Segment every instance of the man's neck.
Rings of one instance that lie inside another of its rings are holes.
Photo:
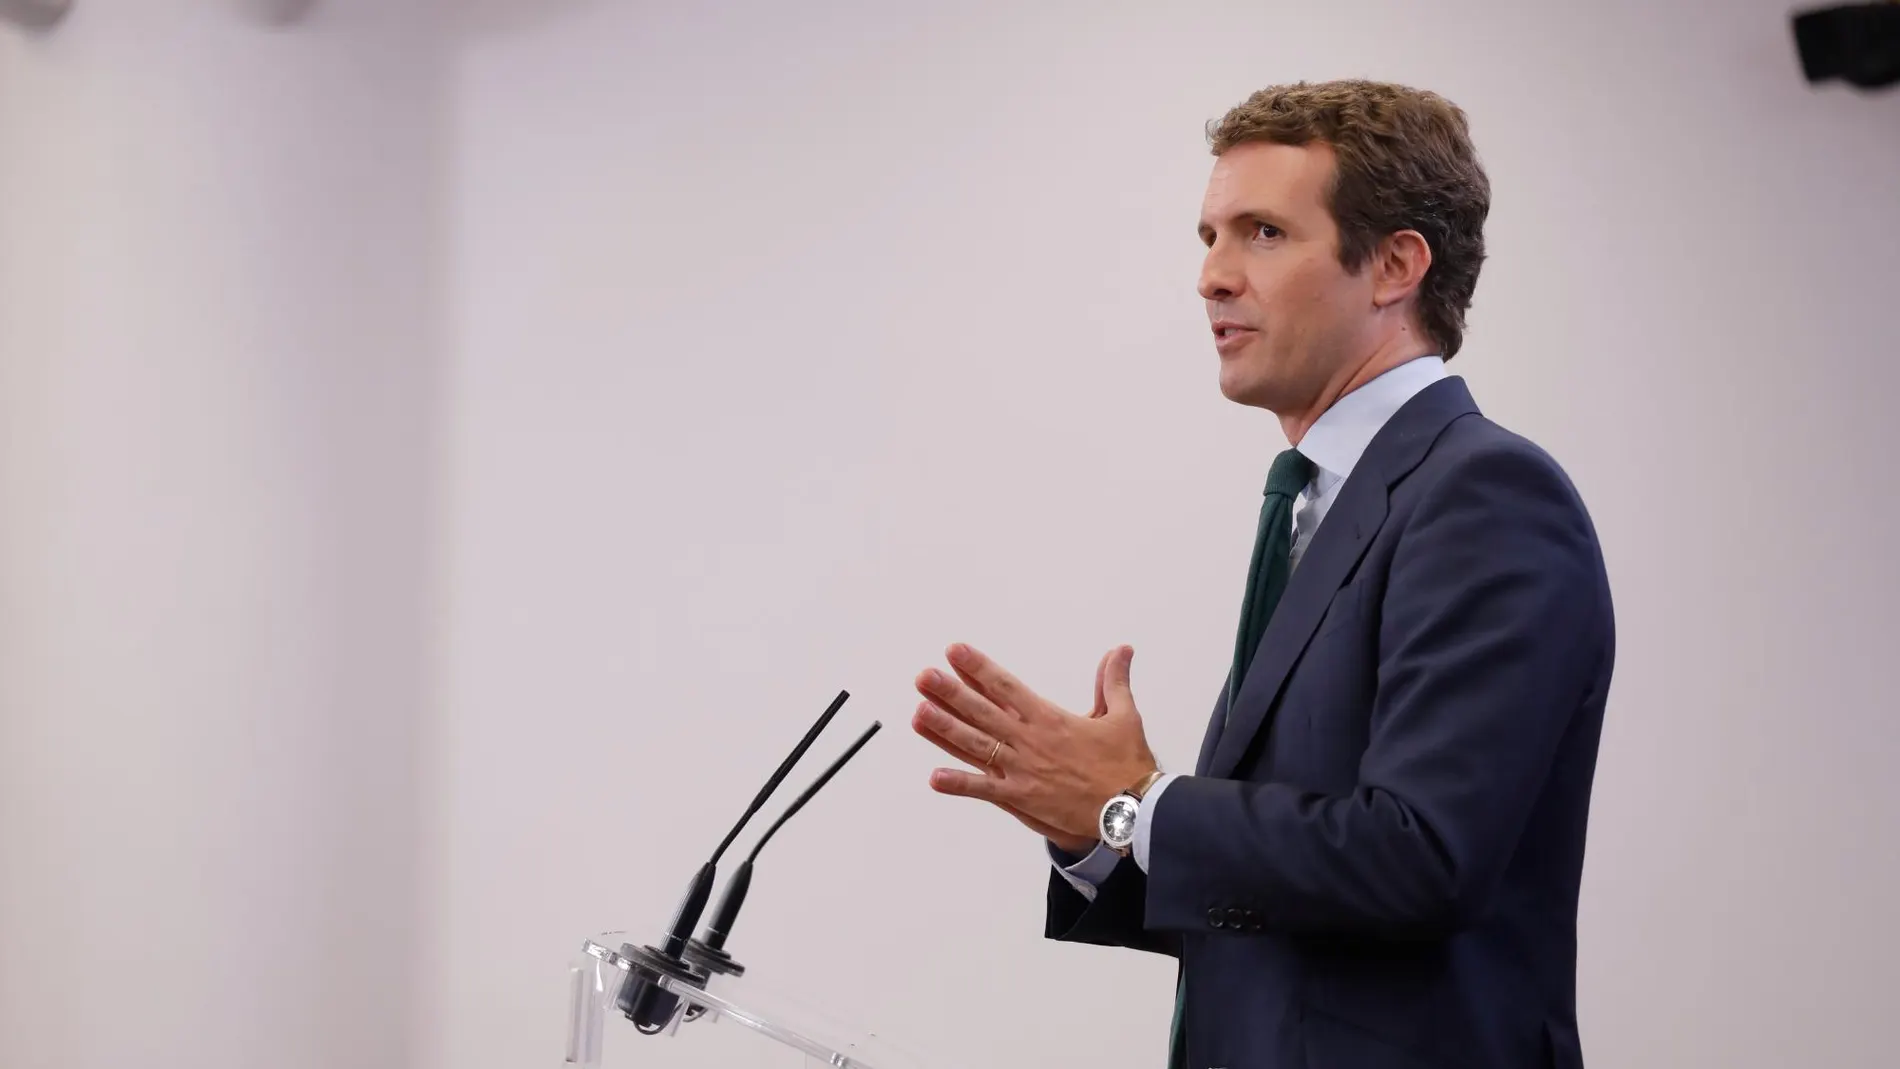
[[[1394,338],[1355,364],[1346,366],[1321,392],[1312,405],[1301,411],[1278,415],[1289,444],[1296,446],[1319,418],[1341,398],[1389,371],[1420,357],[1429,355],[1438,350],[1427,340],[1407,332]]]

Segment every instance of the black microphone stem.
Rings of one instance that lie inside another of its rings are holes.
[[[750,820],[770,797],[849,697],[849,692],[841,690],[831,704],[809,729],[794,749],[782,762],[710,858],[696,873],[669,929],[661,953],[677,961],[685,950],[694,929],[698,924],[711,893],[718,861]]]
[[[873,722],[822,774],[799,795],[757,841],[749,854],[734,873],[708,926],[704,944],[715,952],[723,948],[749,887],[755,861],[764,847],[787,821],[804,807],[863,747],[881,728],[881,722]]]

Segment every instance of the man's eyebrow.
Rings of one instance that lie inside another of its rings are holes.
[[[1285,220],[1279,213],[1263,208],[1248,207],[1237,209],[1211,221],[1204,215],[1197,223],[1197,234],[1205,239],[1220,227],[1230,225],[1235,222],[1264,223],[1283,229],[1288,228]]]

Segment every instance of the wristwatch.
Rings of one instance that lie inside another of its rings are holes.
[[[1162,775],[1162,771],[1158,768],[1145,776],[1136,784],[1114,795],[1103,805],[1098,818],[1098,833],[1103,843],[1123,857],[1128,856],[1132,849],[1137,821],[1143,796]]]

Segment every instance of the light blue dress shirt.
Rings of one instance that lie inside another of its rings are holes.
[[[1297,449],[1315,465],[1315,475],[1302,492],[1294,520],[1294,542],[1290,562],[1296,568],[1344,482],[1383,425],[1417,393],[1448,375],[1440,356],[1419,357],[1388,371],[1338,399],[1304,435]],[[1078,861],[1049,845],[1050,858],[1073,886],[1089,899],[1121,858],[1111,848],[1099,842],[1090,854]],[[1148,872],[1148,845],[1153,815],[1167,786],[1180,774],[1164,774],[1149,789],[1138,813],[1131,853],[1142,872]]]

